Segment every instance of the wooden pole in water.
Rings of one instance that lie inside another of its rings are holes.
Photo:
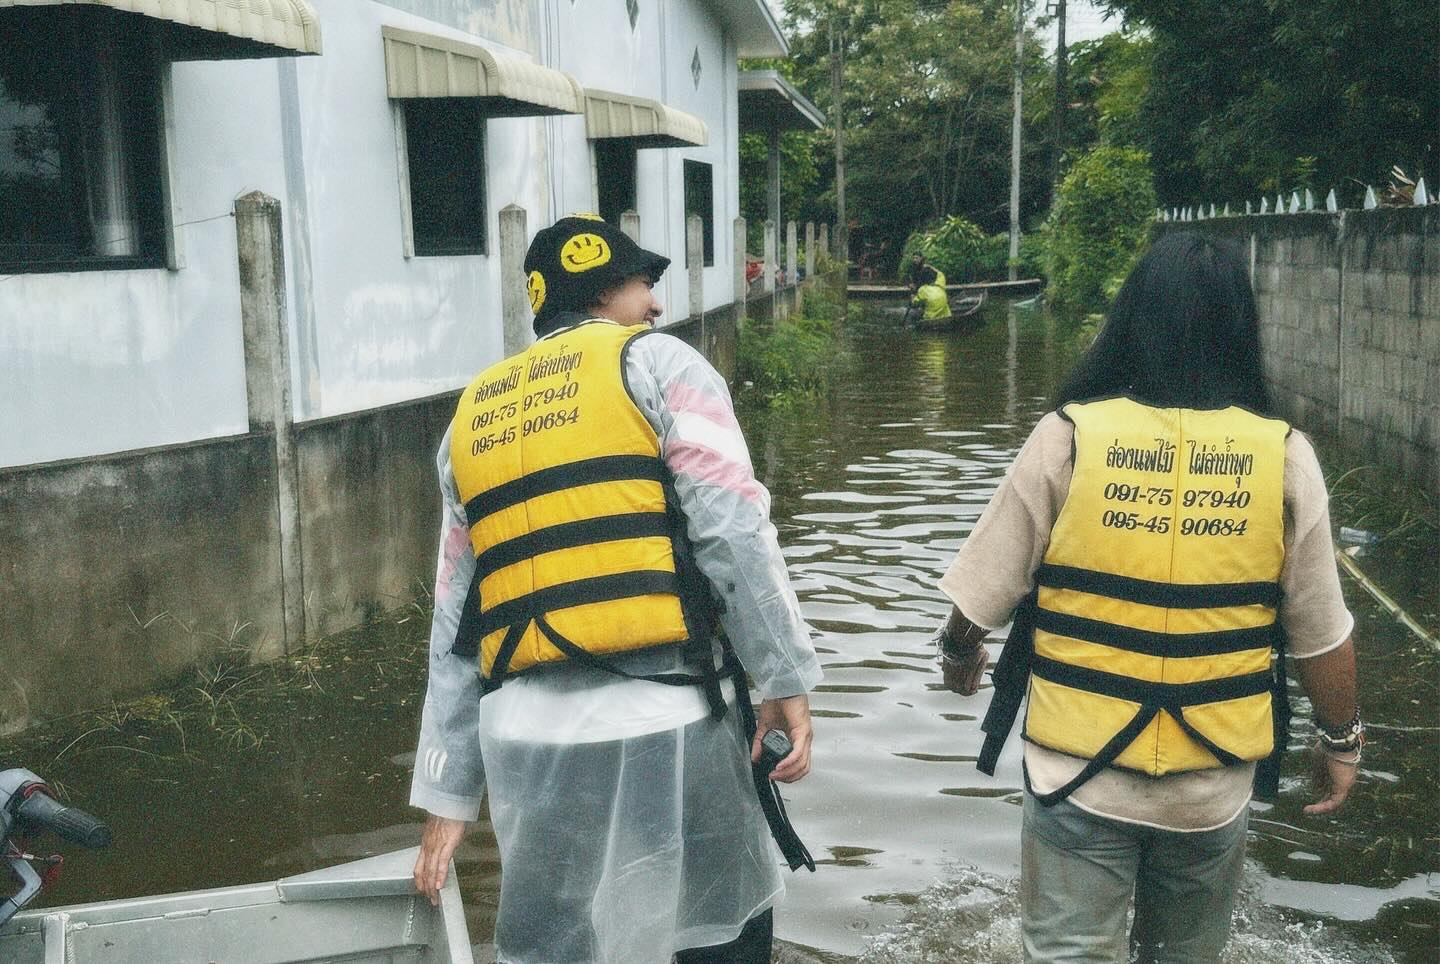
[[[1023,58],[1024,50],[1025,0],[1016,0],[1015,11],[1015,48],[1013,70],[1013,112],[1012,116],[1010,206],[1009,261],[1008,277],[1011,282],[1017,280],[1020,231],[1020,185],[1022,129]]]
[[[746,317],[748,295],[747,268],[747,221],[742,215],[733,221],[733,297],[736,307],[738,320]]]
[[[845,139],[843,108],[844,32],[843,25],[837,30],[835,23],[835,16],[832,12],[830,23],[830,47],[832,98],[831,113],[835,134],[835,176],[837,209],[835,246],[837,259],[847,264],[849,253],[847,212],[846,214],[844,143]],[[842,287],[848,277],[848,270],[842,277]]]
[[[1068,56],[1066,41],[1066,0],[1056,0],[1057,37],[1055,71],[1055,102],[1052,117],[1051,169],[1052,189],[1052,207],[1054,194],[1058,189],[1061,177],[1061,163],[1066,127]]]

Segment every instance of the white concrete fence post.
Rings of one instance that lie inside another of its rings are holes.
[[[828,222],[821,222],[819,229],[819,249],[829,258],[833,258],[833,253],[830,248],[830,238]]]
[[[797,278],[798,256],[798,233],[797,224],[793,219],[786,223],[786,284],[795,285]]]
[[[789,220],[786,225],[786,270],[785,279],[792,292],[790,310],[798,312],[801,307],[801,298],[797,279],[798,257],[798,236],[797,223],[793,220]]]
[[[742,216],[733,219],[733,299],[736,306],[738,319],[743,319],[746,314],[746,306],[748,298],[747,265],[747,220]]]
[[[500,283],[502,315],[502,349],[506,357],[526,348],[533,340],[532,313],[528,295],[528,282],[523,266],[528,243],[527,234],[527,215],[524,208],[512,203],[499,211]]]
[[[639,245],[640,235],[641,230],[640,217],[636,211],[624,211],[620,217],[620,230]]]
[[[767,219],[764,223],[764,245],[763,252],[764,262],[763,289],[768,294],[772,294],[776,289],[775,279],[777,265],[777,224],[772,220]]]
[[[813,277],[815,268],[815,254],[816,236],[815,225],[813,221],[807,221],[805,227],[805,267],[807,280]]]
[[[279,201],[256,190],[236,200],[234,207],[249,425],[251,432],[273,432],[279,536],[282,630],[279,640],[262,637],[256,648],[256,656],[271,659],[299,649],[305,633],[303,564],[298,493],[298,471],[293,432],[293,418],[281,205]]]
[[[704,255],[703,244],[703,221],[700,215],[692,214],[687,218],[686,229],[686,253],[688,270],[689,294],[689,318],[693,321],[702,323],[702,345],[703,339],[704,297],[703,286]]]

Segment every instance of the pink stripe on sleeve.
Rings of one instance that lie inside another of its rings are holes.
[[[699,483],[713,485],[735,493],[753,503],[761,503],[764,498],[764,491],[754,476],[750,466],[728,459],[708,446],[695,442],[677,438],[667,449],[667,462],[672,470],[688,477]]]
[[[676,381],[667,387],[665,397],[667,409],[676,414],[685,413],[699,415],[720,426],[739,432],[739,426],[733,411],[726,399],[713,393],[682,381]]]
[[[451,585],[461,554],[470,551],[469,530],[463,525],[458,524],[451,527],[444,540],[444,552],[437,576],[434,594],[436,605],[449,601],[452,597]]]

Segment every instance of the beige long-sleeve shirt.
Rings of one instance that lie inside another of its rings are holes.
[[[1072,475],[1073,425],[1053,413],[1041,419],[939,585],[969,621],[990,630],[1005,626],[1018,602],[1033,588],[1035,572],[1047,551],[1050,534],[1067,493]],[[1284,562],[1280,578],[1282,594],[1278,617],[1288,636],[1291,657],[1312,658],[1339,646],[1350,636],[1354,621],[1343,601],[1330,533],[1327,490],[1310,440],[1297,431],[1287,439],[1284,472]],[[1154,777],[1110,768],[1078,788],[1069,799],[1079,807],[1102,816],[1171,830],[1200,831],[1225,825],[1239,815],[1250,799],[1254,764]],[[1023,757],[1033,789],[1042,794],[1059,788],[1081,771],[1085,761],[1026,742]]]

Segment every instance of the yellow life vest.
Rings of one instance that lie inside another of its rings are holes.
[[[476,652],[488,693],[508,676],[538,665],[572,659],[593,663],[602,657],[661,645],[692,642],[711,668],[705,594],[693,567],[655,432],[629,394],[623,373],[626,347],[644,331],[594,319],[546,339],[482,372],[463,392],[452,424],[451,463],[468,522],[477,568],[457,636],[457,652]],[[711,682],[694,677],[666,677],[660,682]]]
[[[930,321],[947,319],[952,316],[947,294],[942,283],[921,285],[917,290],[913,304],[924,307],[922,320]]]
[[[1277,643],[1276,611],[1284,552],[1283,473],[1287,424],[1234,407],[1218,410],[1155,408],[1124,397],[1064,406],[1061,414],[1074,424],[1074,474],[1036,579],[1025,739],[1091,762],[1074,782],[1051,796],[1058,800],[1107,765],[1156,776],[1265,759],[1275,749],[1273,648]]]

